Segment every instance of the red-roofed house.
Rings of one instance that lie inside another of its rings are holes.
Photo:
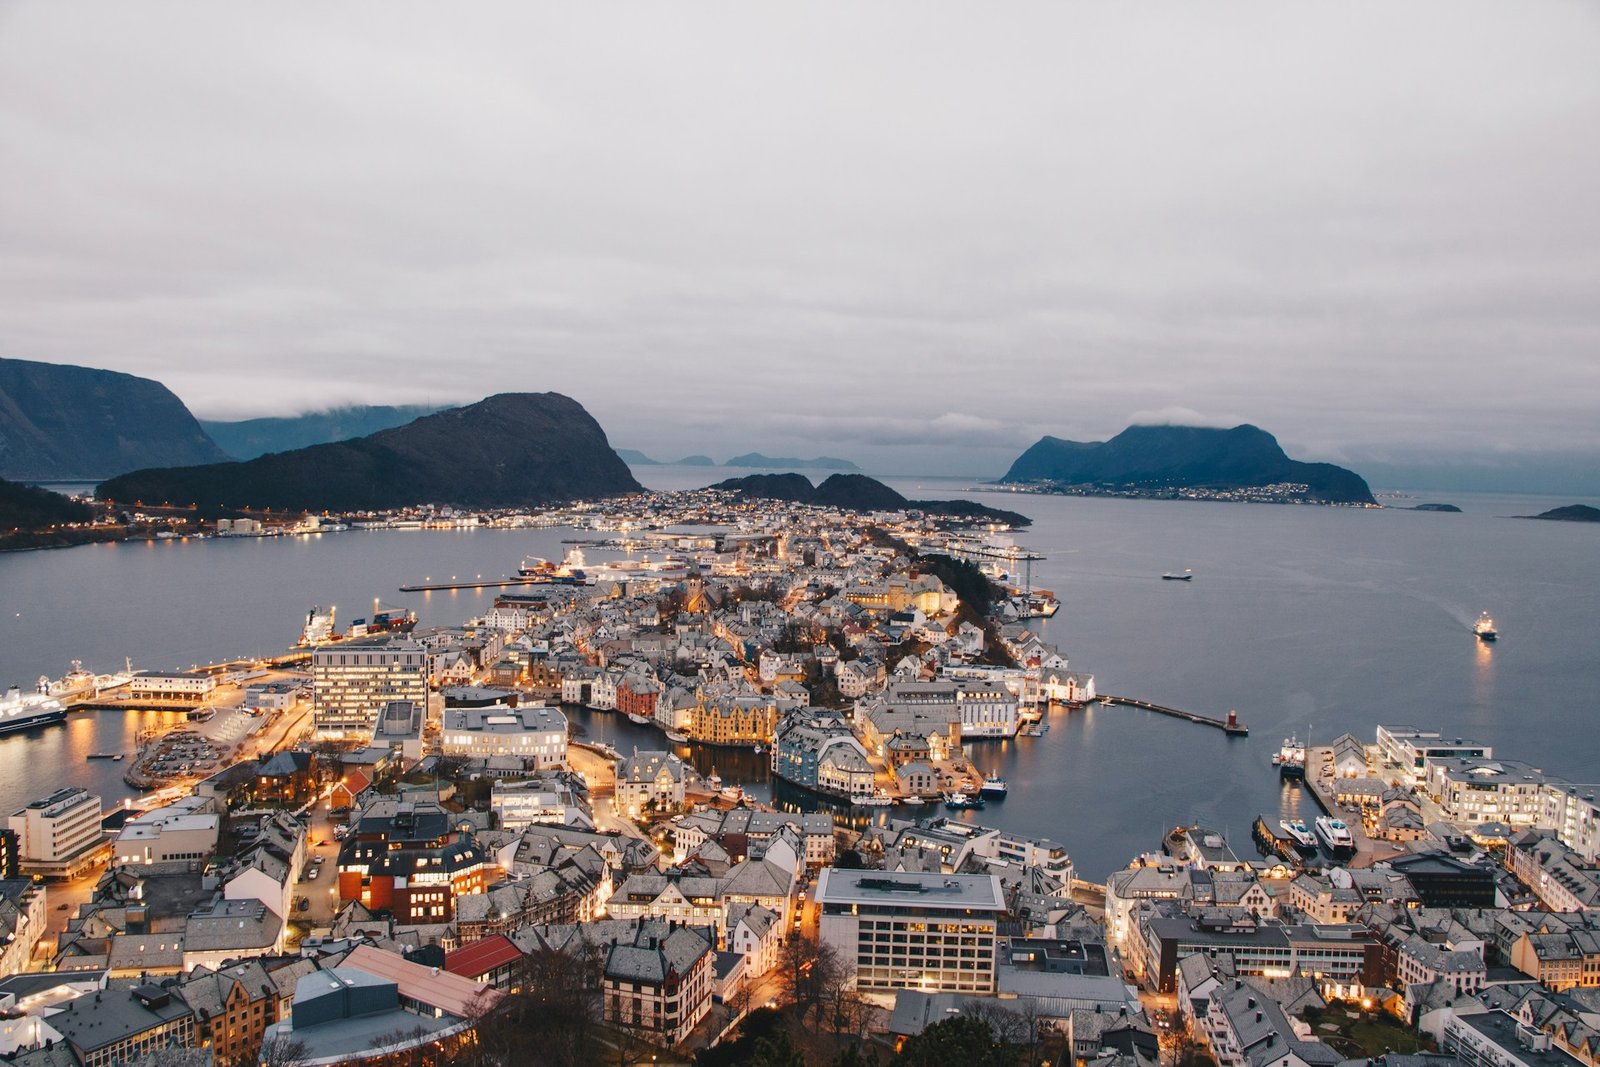
[[[333,788],[330,795],[330,807],[335,808],[355,808],[361,795],[371,787],[371,779],[362,770],[347,770]]]
[[[362,943],[352,950],[340,966],[360,970],[384,980],[396,983],[401,1006],[416,1013],[438,1017],[447,1014],[466,1019],[475,1018],[500,1000],[503,995],[483,983],[473,981],[459,975],[414,963],[395,953]]]
[[[445,955],[445,971],[476,981],[487,982],[491,987],[515,994],[521,992],[521,963],[524,957],[520,949],[506,936],[497,934],[478,940]]]

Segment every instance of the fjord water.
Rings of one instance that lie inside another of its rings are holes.
[[[959,481],[889,477],[893,487],[914,498],[966,496],[1022,512],[1036,521],[1016,539],[1049,558],[1034,566],[1034,583],[1061,596],[1059,615],[1035,624],[1105,691],[1219,716],[1234,708],[1252,730],[1248,739],[1122,707],[1053,712],[1047,736],[971,745],[978,767],[1007,777],[1011,796],[962,817],[1065,843],[1083,875],[1099,880],[1176,824],[1200,821],[1226,832],[1243,854],[1255,813],[1312,809],[1298,789],[1281,790],[1269,758],[1291,731],[1324,742],[1347,730],[1368,741],[1377,723],[1409,722],[1492,743],[1497,752],[1580,782],[1600,782],[1600,591],[1596,587],[1600,530],[1589,525],[1513,520],[1571,500],[1446,494],[1464,513],[1072,498],[971,491]],[[0,556],[0,683],[28,687],[39,674],[61,675],[74,657],[107,672],[131,655],[136,667],[169,668],[286,648],[311,604],[337,603],[341,623],[368,613],[372,599],[417,609],[421,625],[460,622],[491,604],[493,591],[406,596],[395,588],[410,579],[511,573],[525,554],[559,558],[567,530],[355,532],[311,538],[215,540],[101,546]],[[127,747],[134,717],[93,712],[40,732],[0,739],[0,812],[70,781],[121,799],[120,764],[83,761],[84,754]],[[582,713],[575,721],[620,747],[665,743],[660,735],[604,713]],[[695,761],[768,796],[760,760],[697,750]],[[687,488],[721,476],[702,468],[640,467],[635,475],[652,488]],[[1493,648],[1476,641],[1468,627],[1482,609],[1492,613],[1503,637]],[[1160,581],[1161,573],[1189,569],[1196,575],[1189,583]]]

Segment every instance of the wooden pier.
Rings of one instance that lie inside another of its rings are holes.
[[[1129,706],[1185,720],[1194,723],[1220,729],[1229,736],[1247,736],[1249,732],[1248,727],[1239,721],[1236,712],[1230,711],[1226,718],[1222,719],[1157,704],[1152,702],[1119,696],[1101,695],[1098,699],[1103,704]]]

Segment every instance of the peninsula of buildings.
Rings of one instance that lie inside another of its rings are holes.
[[[1062,812],[1052,838],[1023,838],[964,811],[999,789],[972,765],[980,745],[1015,745],[1097,696],[1095,682],[1028,626],[1037,595],[995,580],[1027,550],[997,536],[966,533],[914,509],[861,513],[706,489],[526,515],[646,547],[649,559],[525,561],[527,579],[463,627],[369,626],[337,636],[312,613],[301,645],[286,655],[211,671],[70,676],[39,694],[62,708],[119,701],[204,712],[136,756],[153,792],[123,809],[69,783],[10,814],[0,846],[0,1063],[42,1067],[239,1064],[1081,1064],[1103,1067],[1486,1067],[1597,1067],[1600,1046],[1600,815],[1593,786],[1561,781],[1471,742],[1400,724],[1309,750],[1299,766],[1315,803],[1348,828],[1349,848],[1305,849],[1270,817],[1258,821],[1259,852],[1239,856],[1224,828],[1190,825],[1129,847],[1130,864],[1099,885],[1079,877],[1068,850],[1080,812]],[[657,730],[660,744],[615,752],[575,729],[578,706]],[[732,766],[758,758],[784,784],[774,805],[744,796]]]

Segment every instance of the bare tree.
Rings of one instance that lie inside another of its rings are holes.
[[[309,1049],[303,1041],[283,1034],[279,1034],[263,1043],[259,1061],[262,1067],[304,1067],[309,1058]]]
[[[835,948],[813,937],[796,933],[783,943],[779,953],[778,967],[787,999],[795,1005],[802,1023],[808,1014],[814,1013],[820,1025],[824,1008],[849,980],[849,971]]]

